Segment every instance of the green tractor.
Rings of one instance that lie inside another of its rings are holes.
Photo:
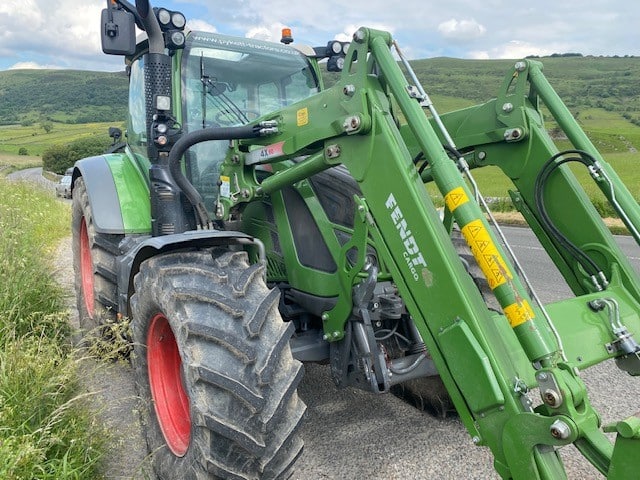
[[[619,214],[636,242],[640,242],[640,209],[631,194],[587,138],[544,77],[541,64],[530,60],[515,63],[493,101],[440,116],[389,33],[361,27],[350,44],[335,42],[316,48],[291,46],[287,35],[281,44],[185,30],[185,17],[179,12],[116,0],[102,12],[102,40],[105,53],[125,56],[130,79],[127,139],[106,154],[78,161],[73,172],[73,251],[81,325],[87,332],[130,320],[135,368],[148,444],[159,478],[286,479],[302,449],[299,427],[306,409],[296,392],[306,362],[327,363],[337,387],[355,387],[376,393],[395,392],[439,412],[455,409],[476,444],[490,447],[497,472],[505,479],[566,479],[559,449],[571,443],[609,479],[635,479],[640,468],[640,417],[634,416],[603,427],[590,403],[579,371],[609,359],[631,375],[640,374],[640,279],[608,231],[567,164],[582,164]],[[509,194],[576,296],[543,306],[502,235],[475,183],[471,170],[490,165],[501,169],[514,186]],[[542,102],[575,148],[560,153],[543,126]],[[341,71],[336,85],[325,89],[319,67],[325,58],[328,69]],[[436,207],[425,184],[434,184],[445,208]],[[395,48],[401,58],[407,77],[391,52]],[[135,43],[135,25],[147,35]],[[606,433],[617,433],[613,445]]]

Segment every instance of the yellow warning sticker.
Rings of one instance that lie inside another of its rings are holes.
[[[512,328],[514,328],[528,321],[533,319],[535,315],[530,305],[525,299],[517,303],[512,304],[504,308],[505,314]]]
[[[474,256],[480,268],[487,279],[490,287],[492,290],[505,283],[513,277],[487,230],[479,218],[470,222],[461,229],[462,233]]]
[[[297,110],[296,116],[297,118],[297,126],[300,127],[308,124],[309,122],[309,118],[308,109],[307,107]]]
[[[465,203],[469,201],[469,199],[466,193],[462,187],[457,187],[446,194],[444,198],[447,208],[452,212],[457,208]]]

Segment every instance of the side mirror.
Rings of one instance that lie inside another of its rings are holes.
[[[124,10],[114,8],[102,9],[101,22],[101,39],[103,52],[107,54],[118,55],[133,55],[136,49],[135,34],[135,20],[133,14]]]
[[[113,145],[115,145],[119,140],[122,136],[122,131],[120,128],[116,127],[109,127],[108,131],[109,135],[113,140]]]

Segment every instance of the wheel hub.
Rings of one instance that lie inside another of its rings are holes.
[[[167,319],[163,314],[159,313],[151,319],[147,339],[147,357],[150,388],[158,421],[168,447],[174,455],[181,457],[185,455],[190,443],[191,424],[189,406],[189,399],[185,391],[181,375],[182,365],[180,354],[175,337]]]
[[[95,310],[95,306],[93,269],[93,265],[91,257],[91,249],[89,241],[87,227],[85,218],[83,217],[81,221],[80,232],[80,264],[81,286],[86,310],[89,317],[94,318]]]

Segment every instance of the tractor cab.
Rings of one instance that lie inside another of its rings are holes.
[[[308,57],[292,47],[250,39],[229,37],[217,34],[195,32],[188,35],[181,60],[182,126],[185,133],[209,127],[233,127],[247,124],[259,117],[318,93],[319,89],[318,75]],[[195,144],[186,154],[187,177],[204,198],[206,207],[212,212],[217,195],[219,167],[228,150],[229,140],[217,140]]]
[[[320,84],[316,61],[295,48],[286,45],[245,38],[240,38],[205,32],[191,32],[186,35],[184,47],[173,55],[174,68],[181,70],[180,81],[173,84],[173,95],[174,100],[173,113],[184,133],[212,127],[234,127],[248,124],[261,116],[292,104],[319,92]],[[229,144],[228,140],[216,140],[196,144],[185,154],[185,164],[187,177],[204,198],[207,208],[212,211],[217,194],[218,168],[227,153]],[[128,137],[133,149],[144,156],[146,152],[148,111],[145,93],[144,55],[136,55],[130,66],[130,88]]]

